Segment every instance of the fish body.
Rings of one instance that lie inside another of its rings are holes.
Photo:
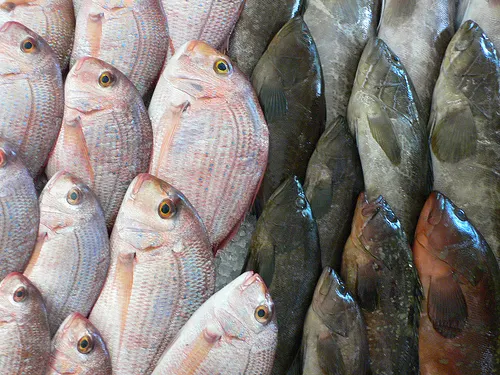
[[[397,217],[382,196],[370,203],[363,192],[359,197],[353,222],[352,232],[346,244],[342,261],[341,275],[349,291],[361,307],[366,325],[370,355],[370,365],[372,373],[388,375],[419,374],[418,337],[420,307],[422,292],[417,272],[413,263],[412,254],[407,238]]]
[[[305,177],[308,162],[323,130],[326,113],[321,68],[317,49],[306,25],[299,15],[288,22],[276,35],[255,68],[252,77],[252,83],[257,93],[269,127],[269,154],[268,163],[257,201],[259,212],[269,198],[286,178],[296,175],[302,183]]]
[[[42,293],[47,309],[52,336],[67,316],[76,311],[87,316],[98,297],[104,283],[109,264],[109,240],[103,211],[95,194],[79,179],[61,170],[48,183],[40,197],[40,224],[35,249],[24,273]]]
[[[165,59],[168,46],[168,38],[165,18],[157,0],[84,0],[81,4],[77,19],[77,24],[75,30],[75,41],[71,58],[71,67],[82,57],[91,56],[107,62],[126,75],[136,87],[142,96],[149,94],[153,89],[162,68]]]
[[[50,349],[50,335],[46,309],[41,295],[37,288],[25,277],[21,273],[14,272],[6,276],[0,283],[0,373],[7,375],[43,375],[49,359]]]
[[[198,41],[193,41],[184,45],[167,64],[154,93],[149,109],[154,135],[154,145],[150,169],[150,173],[168,182],[182,191],[200,214],[209,234],[214,250],[222,247],[233,235],[251,206],[266,168],[269,138],[267,125],[250,82],[226,57],[205,43]]]
[[[271,2],[267,0],[246,0],[243,9],[239,18],[230,37],[228,55],[244,74],[245,73],[250,78],[256,65],[271,41],[281,28],[291,19],[299,14],[303,8],[304,0],[275,0]]]
[[[478,24],[494,45],[498,52],[500,48],[500,25],[499,21],[500,17],[500,0],[460,0],[463,3],[462,8],[463,17],[456,19],[462,25],[468,21],[471,20]],[[457,16],[460,17],[461,13]]]
[[[351,225],[357,198],[363,190],[363,173],[356,143],[349,130],[345,118],[339,117],[322,135],[309,162],[304,187],[305,193],[310,204],[318,227],[321,249],[322,267],[331,267],[338,272],[340,267],[343,249],[351,230]]]
[[[302,349],[303,374],[313,375],[332,374],[346,374],[369,375],[369,353],[367,335],[363,317],[360,309],[352,295],[348,292],[344,283],[332,268],[325,267],[316,287],[312,303],[305,322]]]
[[[400,60],[381,39],[375,38],[367,44],[360,61],[348,110],[348,120],[351,131],[356,137],[364,175],[364,182],[368,199],[375,199],[382,194],[401,222],[404,230],[411,243],[420,211],[431,188],[427,124],[423,119],[421,108],[411,81]]]
[[[240,375],[270,375],[276,348],[277,334],[278,330],[273,302],[264,282],[260,276],[251,272],[246,272],[215,294],[196,311],[191,318],[181,330],[174,341],[163,355],[152,375],[205,375],[209,374]]]
[[[385,0],[378,33],[378,37],[386,42],[395,55],[399,57],[415,87],[416,92],[421,103],[423,119],[426,123],[430,113],[433,90],[439,74],[440,66],[449,42],[454,33],[455,0]]]
[[[277,353],[272,373],[278,375],[285,374],[292,363],[300,347],[304,321],[313,296],[315,287],[321,272],[321,258],[317,226],[312,215],[311,209],[301,185],[296,177],[291,177],[285,181],[271,197],[258,221],[250,246],[250,251],[246,266],[246,270],[253,270],[261,275],[269,289],[276,306],[277,322],[279,327]]]
[[[10,21],[3,24],[0,28],[0,136],[11,143],[15,150],[24,162],[33,178],[40,173],[46,162],[50,151],[56,139],[61,126],[64,107],[63,90],[63,83],[58,59],[50,47],[40,36],[19,23]]]
[[[498,318],[500,311],[500,270],[493,253],[481,235],[474,227],[464,212],[445,196],[437,192],[433,192],[424,207],[418,224],[416,238],[413,249],[415,261],[424,290],[425,298],[421,317],[419,347],[421,375],[429,375],[496,374],[500,373],[500,324]]]
[[[76,312],[69,315],[63,322],[52,340],[52,349],[48,367],[44,375],[63,375],[67,374],[78,375],[112,375],[111,362],[107,348],[99,332],[92,324],[92,323],[79,313]]]
[[[484,237],[499,261],[500,257],[500,135],[499,131],[500,117],[500,59],[493,45],[478,24],[471,22],[466,22],[455,35],[448,48],[441,68],[441,72],[434,92],[432,113],[430,122],[431,128],[430,140],[434,180],[434,189],[443,193],[466,212],[471,221]]]
[[[0,26],[9,21],[15,21],[24,25],[43,38],[53,50],[59,60],[60,66],[63,71],[67,69],[72,49],[75,24],[75,18],[72,0],[0,0]]]
[[[2,218],[0,228],[0,280],[12,272],[22,272],[30,258],[36,241],[40,214],[35,187],[27,169],[16,155],[12,147],[6,142],[0,139],[0,217]]]
[[[65,91],[65,107],[63,124],[56,144],[51,154],[46,170],[47,176],[51,179],[59,170],[64,170],[79,178],[96,193],[104,211],[108,230],[111,230],[125,193],[131,181],[140,173],[147,171],[152,143],[152,129],[147,110],[139,93],[129,79],[113,66],[94,58],[87,57],[80,60],[71,70],[66,80]]]
[[[101,333],[111,355],[113,373],[124,375],[150,374],[165,349],[191,315],[210,297],[214,290],[215,274],[211,249],[207,233],[198,215],[186,198],[172,186],[148,174],[140,174],[132,182],[126,194],[111,237],[111,264],[104,287],[92,311],[89,319]]]
[[[376,28],[379,17],[381,0],[309,0],[304,15],[304,20],[307,24],[316,44],[320,57],[324,81],[327,115],[327,127],[340,116],[346,117],[348,105],[356,73],[356,69],[364,48],[368,40],[376,35]]]
[[[173,56],[185,43],[194,40],[204,41],[215,49],[220,49],[227,40],[237,21],[242,9],[245,0],[206,0],[199,2],[188,0],[161,0],[160,2],[165,13],[168,25],[169,37],[169,56]]]

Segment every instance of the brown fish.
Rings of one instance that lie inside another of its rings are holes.
[[[67,317],[58,330],[52,341],[52,350],[47,371],[43,374],[48,375],[64,375],[68,374],[77,375],[112,375],[111,362],[107,348],[100,334],[90,321],[78,313],[72,313]]]
[[[415,261],[424,289],[425,297],[421,319],[419,347],[421,375],[463,375],[467,374],[482,375],[500,373],[500,283],[500,271],[494,255],[482,236],[471,223],[462,209],[441,193],[433,192],[426,202],[420,217],[413,249]]]
[[[0,374],[5,375],[44,375],[49,358],[50,350],[50,335],[46,309],[41,295],[37,288],[25,277],[19,273],[10,273],[0,284]]]
[[[38,35],[24,26],[16,22],[6,22],[0,29],[0,136],[10,142],[23,161],[33,177],[38,176],[45,164],[59,132],[63,115],[64,106],[63,95],[63,83],[59,63],[56,56],[48,44]]]

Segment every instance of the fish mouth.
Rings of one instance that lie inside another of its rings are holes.
[[[266,295],[268,295],[268,289],[264,281],[261,276],[257,273],[255,273],[252,271],[248,271],[248,273],[245,278],[241,286],[241,291],[243,292],[244,291],[251,286],[258,283],[259,288],[260,286],[262,292]]]
[[[433,192],[428,199],[429,203],[429,206],[425,212],[427,216],[426,220],[430,225],[435,226],[441,222],[445,208],[445,199],[444,195],[438,192]]]

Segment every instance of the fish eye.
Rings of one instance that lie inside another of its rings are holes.
[[[36,49],[36,43],[34,39],[30,37],[26,38],[21,44],[21,50],[26,53],[31,53],[35,51]]]
[[[0,150],[0,168],[1,168],[5,166],[7,162],[7,156],[5,150],[1,149]]]
[[[400,58],[398,56],[394,55],[392,55],[392,59],[395,63],[399,63],[400,62]]]
[[[219,74],[228,74],[231,70],[231,66],[227,61],[223,59],[218,59],[214,64],[214,71]]]
[[[387,211],[386,216],[388,220],[392,223],[396,223],[397,222],[397,218],[393,211]]]
[[[176,210],[176,208],[172,200],[168,199],[164,199],[159,205],[158,208],[158,212],[159,216],[163,219],[166,219],[171,217],[175,214]]]
[[[18,303],[24,301],[26,298],[28,293],[27,292],[26,288],[24,286],[20,286],[22,287],[17,288],[14,293],[13,296],[13,300]]]
[[[268,307],[269,306],[264,305],[260,305],[255,309],[254,316],[257,321],[262,324],[266,324],[270,321],[271,317],[272,316]]]
[[[67,197],[67,202],[72,205],[78,205],[81,201],[82,197],[82,193],[80,189],[75,187],[68,192]]]
[[[105,88],[111,86],[114,82],[114,76],[109,72],[103,72],[99,77],[99,85]]]
[[[305,209],[307,206],[307,204],[304,198],[300,197],[298,197],[295,202],[296,207],[299,209]]]
[[[465,213],[462,209],[458,208],[456,209],[455,210],[455,214],[458,218],[458,219],[462,221],[466,221],[467,219],[467,217]]]
[[[77,346],[78,351],[83,354],[88,354],[93,350],[94,344],[92,337],[87,334],[85,335],[79,339]]]

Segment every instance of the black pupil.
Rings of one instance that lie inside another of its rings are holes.
[[[84,349],[88,347],[88,342],[85,338],[83,341],[82,339],[81,346],[83,349]]]
[[[25,41],[25,49],[29,50],[33,48],[33,44],[31,42],[27,41],[26,43]]]
[[[218,68],[220,71],[224,71],[227,70],[227,67],[225,63],[223,62],[219,62],[218,64]]]
[[[16,296],[19,298],[23,297],[24,293],[21,289],[20,291],[17,291]]]
[[[109,80],[109,76],[105,75],[102,77],[102,82],[106,84],[107,83],[109,83],[110,79]]]
[[[164,214],[168,214],[170,211],[170,206],[169,208],[168,204],[164,203],[161,208],[161,212]]]
[[[265,312],[264,309],[259,309],[258,313],[257,313],[260,318],[263,318],[265,316]]]
[[[72,192],[70,195],[70,197],[72,200],[76,200],[78,196],[76,192]]]

